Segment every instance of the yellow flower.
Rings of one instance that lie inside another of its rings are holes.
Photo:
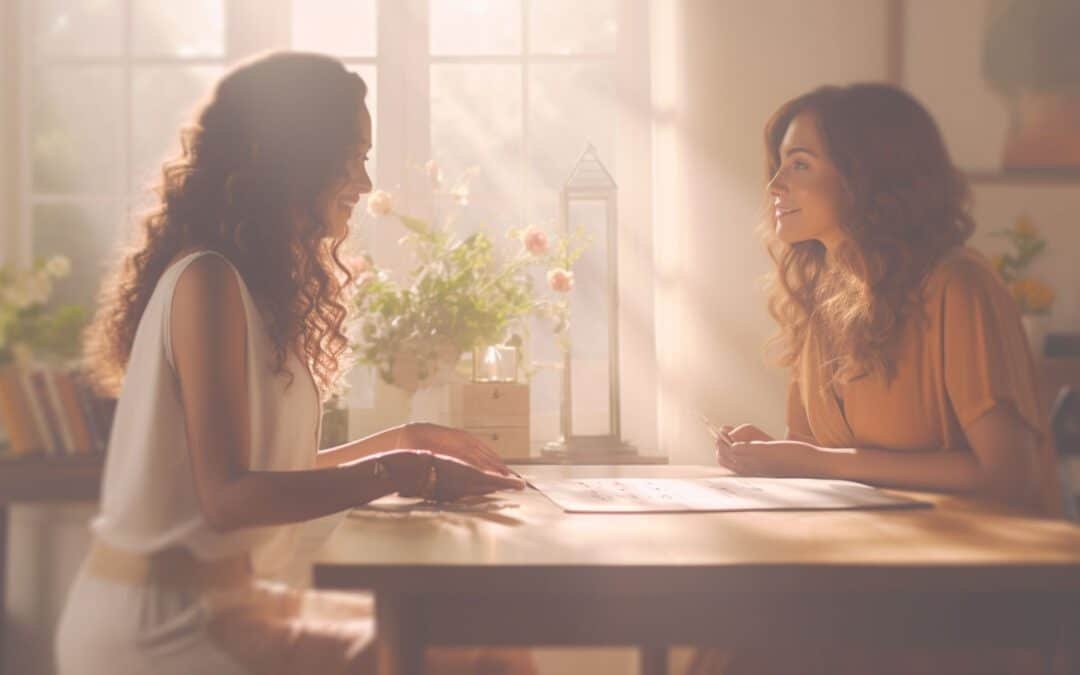
[[[1005,258],[1004,254],[997,254],[992,257],[992,262],[994,269],[998,272],[999,276],[1004,274]]]
[[[1049,310],[1055,298],[1055,293],[1049,286],[1038,280],[1030,278],[1023,278],[1015,281],[1012,285],[1012,292],[1023,313],[1045,313]]]
[[[1029,217],[1025,215],[1018,218],[1014,226],[1014,231],[1018,234],[1025,237],[1036,238],[1039,236],[1039,231]]]

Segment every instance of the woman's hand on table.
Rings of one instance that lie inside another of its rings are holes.
[[[775,477],[817,477],[823,474],[823,462],[827,454],[820,448],[809,443],[791,440],[778,440],[755,426],[747,424],[735,427],[725,425],[720,428],[722,433],[716,444],[716,456],[719,464],[739,475]],[[725,441],[724,436],[731,440],[730,444]]]
[[[401,434],[397,444],[399,448],[425,450],[447,457],[454,458],[487,472],[507,476],[517,476],[505,464],[492,447],[479,438],[462,430],[430,423],[411,423],[402,427]]]
[[[435,501],[451,501],[466,497],[483,495],[502,490],[519,490],[525,487],[525,481],[516,475],[498,473],[484,469],[455,457],[426,450],[403,449],[384,453],[376,458],[383,463],[396,490],[402,497],[419,497]]]

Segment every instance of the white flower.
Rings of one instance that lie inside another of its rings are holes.
[[[58,255],[51,258],[46,262],[44,269],[49,275],[55,278],[63,278],[69,275],[71,271],[71,263],[67,257]]]
[[[376,190],[369,195],[367,203],[367,210],[369,214],[375,217],[385,216],[393,213],[394,208],[393,203],[393,196],[388,192],[381,190]]]
[[[427,175],[433,185],[438,186],[442,180],[442,175],[440,167],[434,159],[426,161],[424,168]]]
[[[458,205],[463,207],[469,204],[470,191],[468,184],[462,184],[455,187],[447,193],[455,200]]]

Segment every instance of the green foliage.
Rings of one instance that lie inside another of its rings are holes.
[[[19,353],[49,359],[69,360],[77,357],[80,351],[80,336],[87,319],[85,309],[77,305],[49,307],[47,303],[52,291],[53,281],[68,276],[71,264],[62,256],[46,260],[38,260],[28,271],[5,267],[0,269],[0,365],[14,360]]]
[[[559,267],[568,268],[587,246],[581,233],[558,240],[552,250],[533,254],[523,247],[508,259],[501,258],[492,239],[483,231],[461,239],[448,228],[434,228],[420,218],[397,216],[409,231],[400,242],[412,251],[416,263],[401,284],[379,269],[365,279],[357,296],[359,342],[355,347],[360,362],[375,366],[384,380],[394,384],[394,359],[416,357],[421,380],[431,375],[439,359],[455,358],[471,349],[510,340],[520,345],[521,337],[510,333],[528,330],[526,319],[530,314],[552,318],[556,332],[563,333],[568,325],[566,315],[568,306],[565,298],[553,300],[539,296],[531,274],[532,270]],[[524,230],[512,230],[507,237],[521,241]]]

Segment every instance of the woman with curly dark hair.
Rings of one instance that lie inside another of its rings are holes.
[[[790,368],[786,439],[775,439],[754,425],[722,426],[716,452],[719,463],[739,474],[847,479],[896,488],[975,494],[1048,516],[1061,513],[1047,415],[1038,396],[1036,371],[1014,300],[987,260],[964,244],[973,232],[966,183],[950,161],[938,129],[927,111],[906,93],[886,85],[864,84],[843,87],[823,87],[784,104],[765,128],[770,214],[764,225],[766,244],[775,263],[769,307],[781,330],[775,340],[781,364]],[[1007,659],[1031,654],[931,654],[917,661],[909,654],[830,653],[790,655],[742,651],[732,654],[704,653],[701,659],[732,660],[725,668],[698,663],[698,672],[1010,672]]]
[[[347,308],[353,279],[339,257],[353,206],[372,187],[364,165],[373,140],[363,81],[334,59],[313,54],[277,53],[244,64],[223,78],[182,138],[182,153],[163,167],[158,206],[142,220],[139,243],[125,253],[102,294],[100,310],[87,335],[88,366],[101,388],[119,395],[92,546],[69,596],[57,638],[58,667],[64,675],[114,673],[372,673],[374,629],[368,599],[296,590],[267,581],[287,563],[296,542],[297,524],[395,493],[445,500],[523,486],[488,447],[465,432],[432,425],[407,425],[318,452],[322,401],[338,388],[345,371]],[[531,669],[521,653],[446,650],[431,661],[434,672],[473,672],[486,662]]]

